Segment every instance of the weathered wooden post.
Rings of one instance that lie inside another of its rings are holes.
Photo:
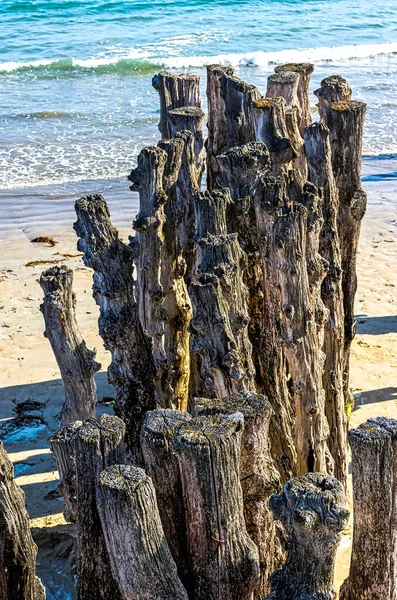
[[[208,137],[206,142],[207,160],[207,189],[210,191],[214,189],[217,177],[219,171],[216,156],[223,153],[227,150],[227,140],[226,135],[227,125],[227,121],[225,113],[225,102],[221,93],[221,79],[223,75],[233,76],[234,72],[233,68],[222,65],[213,64],[207,66],[207,92],[208,114]]]
[[[297,97],[299,102],[298,111],[298,125],[302,136],[306,127],[311,124],[312,120],[310,108],[310,84],[311,76],[314,70],[314,65],[310,63],[291,63],[283,65],[275,67],[275,72],[279,74],[283,72],[296,72],[299,76],[297,91]]]
[[[285,99],[288,106],[300,108],[300,105],[297,93],[298,91],[298,86],[300,77],[298,73],[293,71],[281,71],[269,76],[267,80],[267,86],[266,97],[277,97],[281,96]]]
[[[181,74],[177,75],[162,71],[153,77],[152,84],[160,96],[160,117],[159,130],[163,139],[168,139],[172,137],[171,127],[168,118],[169,111],[178,108],[190,106],[201,108],[200,83],[200,76],[189,74]]]
[[[273,412],[269,403],[264,396],[253,393],[233,394],[223,399],[194,398],[192,408],[194,416],[207,416],[221,414],[230,415],[240,412],[244,417],[244,428],[241,441],[240,475],[244,504],[244,516],[248,534],[258,548],[259,554],[260,582],[254,594],[255,599],[262,600],[265,594],[269,592],[269,575],[280,565],[281,553],[280,545],[276,535],[276,526],[271,512],[268,506],[269,497],[281,488],[279,475],[274,466],[270,451],[269,427],[271,418]]]
[[[2,443],[0,441],[0,600],[45,600],[45,591],[40,580],[35,576],[37,548],[32,538],[30,529],[29,516],[26,510],[24,493],[14,480],[14,470],[12,462],[10,461]]]
[[[155,372],[152,350],[152,340],[144,331],[139,319],[138,308],[134,292],[133,264],[134,254],[132,247],[121,242],[116,228],[111,224],[108,206],[101,195],[81,197],[75,204],[77,219],[74,228],[79,237],[78,248],[84,253],[83,262],[94,270],[93,281],[93,295],[100,308],[99,330],[104,342],[105,348],[111,352],[112,361],[108,369],[109,380],[115,387],[117,391],[115,413],[125,421],[127,428],[127,442],[131,452],[139,458],[139,439],[140,429],[146,412],[155,408],[154,378]]]
[[[349,576],[343,584],[340,594],[341,600],[397,600],[397,543],[396,528],[397,514],[396,497],[397,463],[397,420],[384,417],[378,417],[369,420],[355,429],[349,430],[349,440],[352,452],[353,504],[354,510],[352,551]]]
[[[145,469],[152,481],[156,491],[157,503],[164,532],[172,555],[177,567],[179,577],[187,591],[191,592],[192,585],[187,558],[187,548],[186,527],[181,480],[177,456],[174,446],[174,438],[180,425],[189,423],[192,417],[189,413],[173,410],[161,410],[147,412],[141,433],[141,443]]]
[[[126,452],[124,440],[126,428],[121,419],[104,414],[97,418],[88,420],[75,433],[76,483],[77,512],[78,516],[77,529],[77,600],[124,600],[120,594],[118,584],[111,572],[110,563],[98,510],[96,498],[98,484],[101,471],[109,466],[125,462]]]
[[[188,557],[193,585],[193,599],[202,600],[250,600],[259,582],[258,550],[247,534],[244,520],[243,501],[239,471],[241,438],[243,426],[243,416],[238,413],[230,416],[199,417],[179,427],[175,439],[175,445],[181,474],[183,499],[186,518],[187,532]]]
[[[275,518],[281,522],[286,531],[288,540],[288,554],[285,566],[271,575],[271,592],[266,600],[333,600],[336,596],[333,585],[335,559],[342,532],[348,521],[349,513],[342,484],[332,477],[316,473],[310,473],[285,483],[283,493],[272,496],[270,503]]]
[[[332,103],[346,102],[350,101],[352,97],[352,90],[346,80],[342,77],[338,75],[334,75],[321,80],[321,87],[314,92],[318,99],[318,106],[321,118],[326,121],[327,111]]]
[[[187,593],[178,577],[175,563],[171,555],[162,527],[156,501],[156,494],[151,480],[142,469],[124,465],[114,465],[104,470],[100,476],[98,491],[98,507],[113,575],[119,586],[122,600],[188,600]]]
[[[338,219],[339,239],[341,251],[342,283],[344,307],[345,349],[344,382],[345,402],[349,403],[349,371],[350,349],[356,330],[356,320],[354,314],[354,302],[357,286],[356,262],[361,222],[365,214],[367,198],[361,184],[362,146],[364,120],[366,109],[366,104],[355,101],[341,101],[323,105],[324,120],[330,132],[330,142],[332,153],[332,166],[336,185],[339,192],[339,206]],[[321,97],[320,91],[316,94]]]
[[[73,282],[73,271],[65,266],[55,266],[42,273],[40,279],[40,285],[44,293],[44,300],[40,307],[44,317],[46,330],[45,335],[49,340],[61,374],[65,391],[65,400],[61,413],[61,419],[63,426],[78,420],[84,420],[94,416],[97,402],[96,389],[94,375],[102,366],[94,360],[97,352],[88,349],[78,327],[75,310],[76,298],[72,288]]]
[[[58,488],[65,501],[66,506],[64,513],[65,520],[71,522],[77,522],[78,517],[77,512],[76,487],[76,469],[75,452],[74,437],[77,430],[82,425],[82,421],[76,421],[61,429],[51,436],[48,441],[51,449],[55,456],[60,480]]]
[[[177,133],[186,130],[191,131],[194,136],[194,150],[196,158],[196,167],[201,176],[205,168],[205,161],[203,153],[204,143],[204,124],[205,114],[200,107],[195,107],[187,106],[181,108],[173,109],[168,112],[168,116],[171,132],[171,137],[175,138]]]
[[[322,121],[306,127],[304,134],[306,155],[309,171],[309,178],[319,189],[322,196],[322,211],[324,220],[321,232],[319,249],[320,253],[328,262],[328,269],[326,277],[322,283],[321,294],[322,299],[329,312],[328,318],[325,325],[324,344],[324,352],[325,358],[323,380],[325,395],[325,409],[330,429],[330,436],[329,447],[335,463],[335,477],[345,484],[347,475],[347,422],[343,384],[344,362],[344,320],[341,257],[338,228],[339,198],[332,169],[331,152],[328,129]]]
[[[225,108],[226,140],[227,149],[245,144],[255,140],[254,126],[252,116],[252,102],[261,99],[260,91],[253,85],[247,83],[232,74],[225,72],[220,79],[221,95],[223,99]]]

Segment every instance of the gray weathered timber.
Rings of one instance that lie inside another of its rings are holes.
[[[171,137],[174,138],[178,132],[187,130],[192,132],[194,135],[194,150],[196,158],[196,167],[201,177],[205,167],[205,160],[203,151],[204,145],[204,126],[205,114],[201,108],[188,106],[180,108],[174,109],[168,112],[168,117],[171,133]]]
[[[200,77],[192,74],[181,74],[177,75],[162,71],[153,77],[152,84],[160,96],[160,118],[159,129],[162,139],[168,139],[172,137],[170,124],[168,118],[169,111],[174,109],[188,106],[201,107],[200,84]]]
[[[319,252],[329,263],[327,274],[322,284],[321,293],[322,299],[329,312],[329,316],[325,326],[323,350],[325,357],[323,380],[325,395],[325,409],[330,429],[329,447],[334,460],[336,478],[345,484],[347,476],[347,421],[345,406],[343,382],[344,362],[344,320],[341,257],[338,228],[339,197],[332,170],[330,141],[328,129],[324,123],[320,122],[307,127],[304,134],[306,154],[309,170],[309,178],[319,189],[322,195],[322,209],[324,222],[321,230]]]
[[[295,107],[291,107],[287,106],[285,112],[285,120],[288,136],[297,156],[292,161],[292,167],[300,172],[301,178],[305,180],[308,178],[308,171],[304,141],[298,126],[298,109]]]
[[[181,474],[183,498],[187,528],[188,557],[193,585],[193,599],[200,600],[251,600],[259,578],[258,550],[248,535],[244,520],[243,497],[241,488],[239,471],[241,438],[243,427],[243,416],[238,413],[230,416],[199,417],[179,427],[175,440],[175,445]]]
[[[353,504],[354,510],[352,551],[349,576],[342,586],[340,593],[341,600],[397,600],[397,541],[396,530],[397,510],[396,503],[397,481],[397,420],[384,417],[377,417],[369,420],[355,429],[349,430],[349,438],[352,454]]]
[[[193,309],[193,318],[190,329],[191,333],[191,350],[192,360],[190,389],[192,394],[222,398],[239,391],[251,391],[255,389],[255,371],[252,359],[252,348],[248,334],[248,290],[244,283],[244,271],[246,267],[246,256],[241,249],[236,234],[228,235],[210,235],[198,241],[199,253],[199,263],[197,274],[189,288]]]
[[[199,240],[212,235],[227,235],[227,207],[232,204],[229,190],[225,188],[221,190],[206,191],[195,196],[194,201],[196,224],[196,230],[195,239]]]
[[[326,121],[327,110],[329,109],[330,105],[334,103],[350,101],[352,97],[352,90],[346,80],[342,77],[338,75],[334,75],[326,78],[321,81],[321,87],[313,92],[318,97],[318,106],[321,118]]]
[[[289,135],[286,122],[286,103],[284,98],[279,97],[273,98],[263,98],[253,101],[252,108],[252,114],[256,140],[265,144],[269,152],[273,169],[273,173],[277,174],[280,166],[287,164],[298,157],[298,153],[292,145]]]
[[[282,96],[285,100],[287,105],[293,107],[300,108],[300,105],[297,93],[300,76],[297,72],[291,71],[280,71],[269,76],[267,80],[267,86],[266,97],[277,97]]]
[[[356,320],[354,314],[354,303],[357,285],[356,263],[361,222],[366,210],[367,197],[361,185],[362,145],[364,120],[366,109],[366,104],[355,101],[331,103],[325,113],[325,122],[330,132],[330,141],[332,153],[332,166],[336,185],[339,192],[339,204],[338,221],[339,239],[341,251],[342,283],[344,307],[345,349],[344,381],[345,403],[351,402],[349,390],[349,364],[351,343],[354,338],[356,329]]]
[[[61,413],[61,421],[63,426],[78,420],[84,420],[94,416],[97,402],[96,388],[94,375],[102,366],[95,361],[96,352],[88,349],[78,327],[75,310],[76,298],[73,289],[73,271],[65,266],[55,266],[42,273],[40,277],[40,285],[44,293],[44,299],[40,309],[43,314],[45,323],[45,335],[50,343],[60,371],[65,391],[65,400]]]
[[[218,165],[216,157],[227,150],[227,141],[226,137],[227,123],[225,112],[225,103],[221,93],[221,77],[225,74],[231,76],[234,74],[234,70],[230,67],[222,65],[213,64],[207,66],[207,92],[208,114],[208,137],[206,142],[207,160],[207,189],[210,191],[214,189],[218,173]]]
[[[16,483],[14,477],[14,467],[0,441],[0,600],[45,600],[45,591],[40,581],[35,574],[37,548],[32,538],[30,529],[29,516],[26,510],[24,493]]]
[[[65,520],[71,522],[77,522],[76,477],[75,451],[74,438],[77,429],[82,425],[82,421],[75,421],[56,432],[48,439],[49,445],[56,459],[60,482],[58,488],[65,501],[66,506],[64,513]]]
[[[186,523],[184,510],[181,480],[178,461],[174,445],[174,438],[180,425],[189,423],[192,417],[188,413],[175,410],[161,410],[151,411],[147,413],[141,432],[141,443],[145,469],[152,481],[156,491],[157,503],[164,532],[172,555],[178,570],[178,575],[187,591],[191,593],[192,584],[187,557]]]
[[[122,600],[188,600],[187,593],[178,577],[176,566],[164,535],[157,506],[155,489],[151,480],[142,469],[124,465],[114,465],[102,471],[99,482],[98,495],[98,507],[113,575],[119,586]]]
[[[219,414],[231,415],[237,412],[243,413],[244,419],[244,428],[241,441],[240,476],[244,502],[244,514],[247,532],[259,550],[260,582],[258,587],[255,591],[254,597],[260,600],[269,592],[269,575],[279,566],[282,554],[279,541],[276,536],[276,525],[268,505],[269,497],[280,489],[280,477],[274,466],[270,450],[269,425],[273,411],[265,396],[254,393],[246,393],[233,395],[223,399],[193,398],[192,408],[194,416],[207,416]]]
[[[125,461],[126,451],[124,438],[126,429],[121,419],[104,414],[94,419],[87,420],[76,432],[74,440],[75,444],[76,474],[76,490],[78,521],[77,526],[77,600],[123,600],[116,581],[112,575],[102,527],[100,520],[96,498],[98,484],[101,471],[105,468]]]
[[[297,91],[297,95],[299,103],[298,120],[298,125],[302,136],[306,127],[311,124],[312,120],[310,108],[310,84],[311,76],[314,70],[314,65],[310,63],[291,63],[282,65],[275,68],[275,72],[280,74],[282,72],[295,72],[299,74],[299,79]]]
[[[220,79],[221,93],[225,108],[226,130],[226,143],[227,149],[242,145],[255,140],[255,134],[252,116],[252,102],[261,98],[260,91],[256,87],[245,82],[232,74],[225,72]]]
[[[134,293],[133,262],[134,255],[132,247],[122,242],[115,227],[111,224],[108,206],[101,195],[82,197],[76,204],[77,221],[73,226],[79,238],[78,249],[84,253],[83,262],[94,270],[93,281],[93,295],[100,308],[99,329],[105,348],[111,352],[112,361],[108,369],[108,378],[117,390],[115,413],[123,419],[127,427],[127,443],[132,452],[139,458],[139,438],[140,430],[146,411],[155,409],[155,391],[154,386],[155,370],[152,351],[152,340],[144,331],[139,319],[138,308]]]
[[[271,592],[266,600],[333,600],[336,596],[333,585],[335,558],[342,532],[348,521],[349,513],[342,484],[335,479],[322,474],[311,473],[287,482],[282,493],[272,496],[270,503],[275,519],[279,520],[285,528],[288,540],[288,554],[285,566],[281,570],[275,571],[271,577]]]

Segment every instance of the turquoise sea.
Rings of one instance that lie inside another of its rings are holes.
[[[312,85],[313,91],[324,76],[339,73],[347,78],[354,90],[354,98],[368,102],[364,154],[384,172],[396,171],[394,156],[397,152],[397,0],[378,3],[367,0],[153,0],[0,0],[0,199],[0,222],[14,218],[9,209],[12,198],[76,194],[87,189],[103,189],[108,181],[120,181],[130,170],[140,149],[158,139],[158,98],[151,86],[151,78],[160,69],[198,72],[201,76],[205,96],[205,63],[221,62],[235,66],[238,75],[266,91],[266,78],[278,63],[307,60],[317,63]]]

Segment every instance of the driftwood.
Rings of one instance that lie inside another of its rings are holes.
[[[270,420],[273,412],[269,403],[264,396],[253,393],[244,394],[236,394],[227,398],[213,400],[205,398],[193,398],[193,415],[198,416],[207,416],[219,414],[231,415],[237,412],[243,413],[244,419],[244,428],[241,441],[240,476],[244,502],[244,514],[247,532],[257,547],[259,552],[260,582],[258,587],[255,591],[255,598],[262,600],[264,596],[269,590],[268,576],[280,565],[281,551],[276,535],[276,527],[268,503],[270,496],[280,488],[279,474],[274,467],[270,451],[269,428]]]
[[[119,590],[118,585],[111,572],[108,553],[100,520],[96,498],[99,479],[101,471],[108,466],[124,462],[126,453],[124,439],[126,429],[124,423],[117,417],[103,416],[86,421],[77,431],[75,435],[76,481],[77,512],[78,516],[77,529],[77,600],[107,600],[111,598],[115,600],[123,600]]]
[[[66,425],[77,420],[84,420],[94,416],[97,402],[94,375],[102,366],[94,360],[96,352],[88,349],[83,339],[78,326],[75,312],[76,298],[72,288],[73,280],[73,271],[64,266],[55,266],[42,273],[40,279],[40,284],[44,294],[44,301],[40,308],[44,316],[46,330],[45,335],[49,340],[62,376],[65,390],[65,400],[61,413],[62,424]]]
[[[177,574],[177,570],[164,535],[156,502],[156,494],[151,480],[142,469],[123,465],[115,465],[104,470],[100,476],[98,496],[98,506],[114,579],[118,582],[122,600],[188,600],[188,596]]]
[[[26,510],[24,493],[14,480],[14,470],[12,462],[10,461],[2,443],[0,441],[0,600],[45,600],[45,591],[40,581],[35,575],[37,547],[33,541],[30,530],[29,517]]]
[[[298,106],[298,125],[302,136],[306,127],[311,124],[312,120],[310,108],[310,84],[311,76],[314,70],[314,65],[310,63],[290,63],[288,64],[282,65],[275,68],[276,73],[280,74],[283,72],[295,72],[299,74],[299,78],[297,90]]]
[[[286,564],[281,570],[275,571],[271,577],[271,592],[266,600],[333,600],[336,596],[333,585],[335,558],[342,531],[347,523],[349,515],[343,487],[336,479],[320,474],[312,473],[290,481],[284,486],[283,493],[272,496],[270,503],[275,519],[280,520],[287,533],[288,541],[288,554]]]
[[[77,522],[76,478],[76,467],[75,454],[74,437],[77,430],[83,423],[80,421],[76,421],[61,429],[51,436],[48,441],[51,449],[55,456],[60,480],[60,483],[58,487],[59,491],[64,499],[66,505],[64,513],[65,520],[71,522]]]
[[[139,320],[138,309],[134,293],[133,264],[133,249],[121,241],[116,230],[111,223],[108,206],[101,195],[83,197],[77,201],[75,206],[77,218],[74,228],[79,238],[78,249],[84,253],[83,262],[94,270],[93,283],[93,295],[100,308],[99,331],[104,341],[105,348],[111,352],[112,360],[108,370],[109,381],[116,387],[117,395],[114,412],[125,421],[127,428],[127,442],[130,449],[137,457],[139,453],[139,438],[140,430],[146,411],[155,408],[154,379],[155,371],[152,352],[152,341],[144,331]]]
[[[206,143],[207,157],[207,189],[211,191],[215,186],[219,170],[216,158],[218,155],[223,153],[228,149],[226,133],[227,129],[227,121],[225,113],[225,101],[221,93],[221,79],[223,75],[233,76],[234,72],[233,68],[222,65],[213,64],[207,66],[207,78],[208,128],[208,135]]]
[[[349,431],[349,440],[352,452],[353,504],[354,509],[352,553],[349,576],[342,586],[340,596],[341,600],[396,600],[397,596],[396,570],[397,566],[397,543],[395,527],[397,515],[396,503],[397,435],[397,421],[384,417],[372,418],[357,428]]]
[[[351,403],[349,391],[349,370],[350,348],[355,335],[356,327],[356,321],[354,315],[354,302],[357,286],[356,264],[358,244],[361,225],[366,209],[366,195],[361,185],[361,169],[363,129],[366,105],[361,102],[347,100],[351,95],[351,90],[343,78],[329,78],[322,81],[322,87],[315,92],[319,100],[320,113],[330,132],[330,142],[332,153],[332,166],[336,185],[339,192],[339,208],[338,217],[339,239],[341,251],[342,282],[344,311],[345,344],[344,353],[344,386],[345,400],[347,404]],[[331,102],[337,96],[337,101]]]
[[[339,198],[332,170],[331,151],[328,128],[321,122],[307,127],[305,131],[305,148],[309,172],[309,178],[319,189],[322,195],[322,212],[324,221],[321,232],[319,249],[320,253],[328,262],[328,270],[321,289],[321,297],[329,313],[325,326],[324,339],[324,352],[325,358],[323,380],[325,396],[325,409],[330,429],[329,447],[334,460],[335,468],[335,476],[345,484],[347,472],[347,420],[345,410],[345,406],[343,382],[344,364],[344,320],[341,257],[338,228]]]
[[[258,550],[247,533],[244,521],[243,502],[239,470],[241,437],[243,428],[243,416],[239,413],[231,416],[199,417],[179,427],[174,440],[181,474],[183,499],[187,529],[187,551],[193,585],[192,597],[196,600],[250,600],[258,582],[259,573]]]
[[[186,589],[190,594],[192,585],[187,558],[187,548],[186,529],[181,480],[177,456],[173,445],[176,432],[180,425],[189,423],[191,417],[188,413],[174,410],[156,410],[147,413],[141,434],[141,443],[144,460],[145,468],[152,481],[156,491],[157,503],[164,532],[172,555],[177,567],[179,576]]]
[[[172,137],[172,131],[168,116],[169,111],[175,109],[189,106],[201,108],[200,85],[200,80],[199,76],[190,74],[184,74],[176,75],[163,71],[154,76],[152,80],[152,85],[160,95],[160,118],[159,129],[162,139],[168,139]]]

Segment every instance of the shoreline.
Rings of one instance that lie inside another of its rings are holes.
[[[56,496],[57,474],[54,460],[48,449],[47,438],[59,426],[56,417],[63,401],[63,385],[49,344],[43,335],[44,324],[39,308],[43,295],[37,280],[42,272],[56,260],[74,269],[74,287],[77,297],[77,320],[89,348],[97,347],[97,358],[103,369],[97,374],[98,398],[115,395],[113,388],[106,381],[106,370],[109,360],[97,332],[98,310],[91,295],[92,273],[83,264],[76,248],[77,238],[73,231],[74,199],[82,194],[83,181],[74,195],[53,194],[53,198],[21,195],[21,205],[14,204],[14,210],[19,216],[14,227],[0,229],[3,250],[0,274],[0,401],[1,411],[0,434],[16,468],[17,481],[24,489],[35,539],[39,547],[38,571],[48,588],[48,598],[74,599],[73,592],[69,586],[72,577],[70,551],[73,540],[73,526],[65,524],[62,514],[62,501]],[[351,386],[357,400],[350,426],[354,427],[372,416],[383,415],[397,418],[397,356],[397,274],[394,267],[397,259],[397,178],[386,176],[396,170],[392,161],[382,161],[382,172],[374,161],[364,161],[363,179],[368,198],[368,208],[362,224],[358,260],[358,290],[356,298],[357,335],[352,347]],[[95,183],[109,203],[112,220],[125,241],[132,232],[132,222],[138,207],[138,196],[129,191],[126,179]],[[27,409],[27,415],[43,418],[33,427],[26,424],[5,434],[5,429],[15,414],[15,405],[27,401],[41,402],[37,410]],[[337,589],[348,573],[351,539],[351,526],[344,535],[337,559],[336,583]],[[29,240],[38,235],[52,236],[58,243],[53,247],[43,244],[32,244]],[[28,268],[27,262],[42,261]],[[380,173],[386,175],[375,180]],[[100,407],[100,411],[113,409]],[[62,213],[55,213],[62,206]],[[54,595],[59,590],[62,595]]]

